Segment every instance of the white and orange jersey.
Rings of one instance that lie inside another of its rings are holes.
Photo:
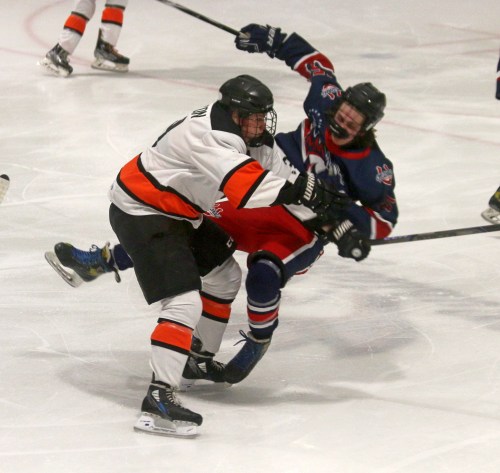
[[[240,129],[234,122],[229,114],[219,103],[215,103],[197,110],[170,126],[153,145],[127,163],[120,171],[109,192],[110,200],[123,211],[132,215],[164,214],[172,218],[190,220],[196,227],[201,221],[201,215],[212,207],[216,201],[224,196],[237,208],[267,207],[273,203],[287,180],[265,169],[254,159],[247,155],[247,147],[241,135]]]
[[[257,160],[263,167],[293,183],[294,183],[300,172],[292,165],[287,157],[280,147],[275,143],[272,137],[269,145],[265,144],[257,148],[250,148],[250,156]],[[298,219],[302,221],[306,221],[315,218],[316,214],[310,209],[301,204],[288,204],[284,206]]]

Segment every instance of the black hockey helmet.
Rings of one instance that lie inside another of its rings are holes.
[[[342,96],[342,100],[350,104],[366,117],[366,118],[361,129],[365,132],[373,128],[383,117],[386,104],[386,96],[369,82],[360,83],[346,89]]]
[[[273,104],[274,102],[272,93],[268,87],[257,79],[249,75],[240,75],[227,81],[220,87],[219,91],[221,95],[219,101],[223,104],[231,108],[248,114],[257,113],[267,113],[273,110]]]
[[[266,114],[266,129],[272,136],[275,133],[277,116],[273,107],[274,103],[272,92],[267,86],[257,79],[249,75],[240,75],[225,82],[220,88],[219,102],[230,109],[238,112],[240,117],[243,118],[255,113],[262,113]]]

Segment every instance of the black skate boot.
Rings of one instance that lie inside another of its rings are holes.
[[[489,207],[494,210],[498,212],[500,212],[500,186],[490,199],[489,202]]]
[[[202,416],[188,409],[183,407],[176,397],[174,390],[168,384],[153,380],[149,387],[147,394],[142,403],[142,413],[134,427],[135,430],[161,435],[187,437],[191,437],[197,434],[197,426],[201,425],[203,420]]]
[[[221,383],[225,381],[224,374],[225,365],[224,364],[213,359],[214,354],[207,351],[202,350],[202,344],[200,340],[193,336],[190,354],[182,375],[181,390],[188,390],[198,380],[205,380],[217,383]]]
[[[495,224],[500,224],[500,186],[495,193],[491,197],[488,203],[488,208],[481,213],[481,216],[490,223]]]
[[[127,72],[130,59],[122,55],[109,43],[105,42],[102,38],[102,31],[99,29],[99,35],[94,53],[95,59],[91,66],[96,69],[118,72]]]
[[[61,47],[58,42],[38,64],[43,66],[50,72],[54,74],[62,77],[66,77],[70,75],[73,71],[72,67],[69,63],[68,57],[69,53]]]
[[[271,338],[265,339],[256,339],[249,331],[247,335],[242,331],[240,331],[240,335],[242,335],[244,339],[244,344],[240,350],[226,365],[224,372],[224,379],[227,383],[234,384],[239,382],[246,378],[267,351],[271,342]]]
[[[80,250],[68,243],[60,242],[54,246],[54,251],[61,264],[72,269],[84,281],[88,282],[93,280],[105,273],[114,272],[116,281],[120,283],[120,277],[112,256],[109,243],[107,243],[101,248],[93,244],[89,251]]]

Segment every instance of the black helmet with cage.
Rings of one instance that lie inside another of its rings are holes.
[[[272,93],[267,86],[257,79],[249,75],[240,75],[225,82],[220,88],[219,102],[231,110],[236,110],[241,118],[245,118],[252,114],[261,113],[266,115],[266,130],[273,136],[276,130],[276,113],[273,107],[274,101]],[[252,146],[257,146],[253,142]]]
[[[373,129],[376,124],[383,118],[386,104],[386,96],[368,81],[364,83],[360,83],[346,89],[335,107],[328,113],[329,121],[329,126],[333,134],[341,137],[344,131],[335,120],[335,114],[342,103],[346,102],[351,105],[365,117],[361,130],[363,134]]]

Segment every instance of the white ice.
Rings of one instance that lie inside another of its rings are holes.
[[[45,74],[36,64],[55,43],[73,3],[66,0],[2,0],[0,21],[1,173],[9,174],[12,184],[0,210],[0,472],[4,473],[198,472],[207,473],[306,472],[325,473],[497,473],[500,469],[500,234],[495,233],[374,247],[369,258],[360,264],[339,258],[333,246],[307,275],[293,279],[283,292],[280,324],[268,353],[248,379],[233,388],[202,388],[181,396],[185,404],[205,416],[200,436],[193,441],[136,434],[132,429],[149,380],[149,336],[156,322],[156,308],[146,306],[132,272],[125,272],[119,286],[110,275],[76,290],[66,285],[44,261],[43,254],[59,241],[69,241],[82,248],[115,240],[107,218],[107,189],[121,166],[148,145],[176,118],[217,98],[217,88],[224,80],[240,73],[251,73],[273,87],[281,131],[293,130],[303,117],[302,104],[308,84],[279,61],[235,50],[232,35],[153,0],[130,0],[118,49],[131,58],[130,73],[119,75],[90,69],[103,0],[72,60],[75,75],[65,80]],[[493,98],[500,41],[500,2],[496,0],[392,0],[335,2],[286,0],[225,1],[179,0],[190,8],[237,29],[251,22],[281,26],[285,32],[297,31],[333,60],[342,86],[370,80],[388,95],[387,114],[377,130],[380,144],[395,166],[401,219],[393,235],[486,225],[479,215],[500,183],[500,102]],[[246,328],[245,291],[241,289],[220,355],[224,362],[237,351],[238,330]]]

